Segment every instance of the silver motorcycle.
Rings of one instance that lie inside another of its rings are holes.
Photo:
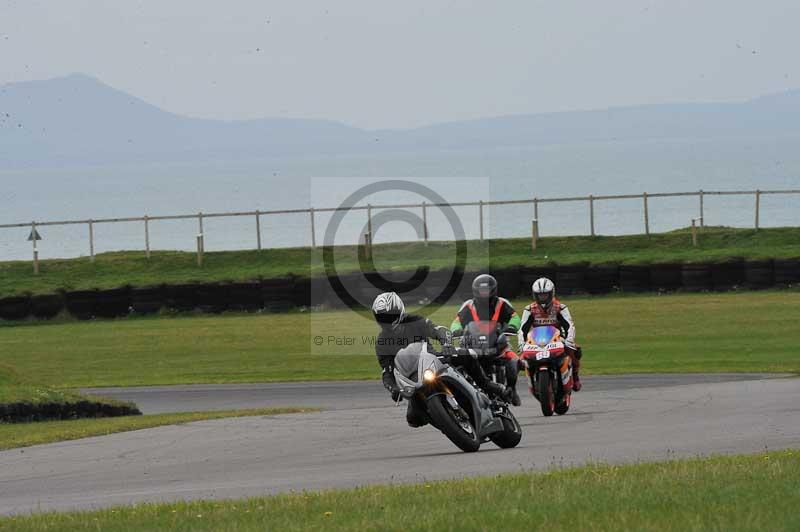
[[[458,357],[473,356],[468,349],[455,348],[452,344],[444,344],[442,353],[437,353],[427,341],[411,344],[397,352],[394,363],[394,374],[402,398],[409,400],[416,399],[416,404],[425,410],[432,424],[464,452],[476,452],[482,443],[490,440],[501,448],[513,448],[520,442],[522,435],[521,426],[505,402],[499,399],[491,399],[476,387],[471,378],[458,367]]]

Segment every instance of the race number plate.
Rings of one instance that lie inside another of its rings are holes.
[[[550,353],[547,351],[536,352],[536,360],[540,360],[547,359],[550,357]]]

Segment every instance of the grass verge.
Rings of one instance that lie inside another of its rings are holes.
[[[255,382],[378,378],[373,343],[377,328],[370,318],[347,310],[331,312],[143,318],[89,322],[33,323],[0,328],[0,364],[12,365],[23,380],[62,388],[126,385]],[[800,290],[781,291],[565,298],[576,321],[578,338],[585,348],[584,374],[661,372],[800,372]],[[435,322],[449,325],[458,306],[444,306],[431,317]],[[519,311],[526,301],[513,302]]]
[[[33,277],[29,261],[0,262],[0,297],[26,293],[41,294],[64,290],[189,283],[194,282],[237,281],[279,277],[289,275],[307,276],[325,273],[320,249],[294,248],[254,251],[207,252],[203,268],[197,268],[194,253],[166,251],[153,252],[151,259],[146,259],[143,252],[116,252],[97,255],[93,264],[87,258],[42,260],[40,276]],[[735,257],[750,259],[800,257],[800,228],[772,228],[759,230],[707,227],[701,235],[699,248],[692,247],[689,230],[681,230],[648,236],[643,235],[583,237],[547,237],[539,239],[536,253],[532,255],[530,238],[502,239],[468,242],[470,268],[502,267],[519,265],[570,264],[585,262],[638,264],[689,261],[721,261]],[[374,246],[376,268],[383,270],[413,270],[423,263],[435,269],[452,267],[456,244],[449,242],[432,242],[427,246],[417,241]],[[345,246],[337,250],[336,265],[339,274],[358,270],[357,247]]]
[[[18,422],[91,417],[132,416],[140,413],[134,404],[110,399],[84,395],[69,390],[57,389],[47,386],[27,384],[9,367],[0,364],[0,422]]]
[[[304,413],[319,410],[314,408],[287,407],[283,408],[269,408],[203,412],[162,414],[93,419],[86,419],[29,423],[0,424],[0,450],[10,449],[60,441],[72,440],[121,432],[214,419],[255,416],[265,416],[294,413]]]
[[[229,501],[207,501],[170,504],[147,504],[91,512],[55,513],[0,519],[0,530],[217,530],[301,530],[305,531],[368,530],[593,530],[597,531],[636,530],[680,531],[695,530],[797,530],[800,526],[800,514],[795,510],[800,499],[800,452],[790,450],[749,456],[721,457],[621,466],[593,465],[545,473],[521,474],[403,486],[384,486]]]

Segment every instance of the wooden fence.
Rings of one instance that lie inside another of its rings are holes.
[[[144,253],[149,258],[151,253],[150,242],[151,223],[160,221],[197,219],[198,232],[198,264],[202,265],[204,220],[210,218],[253,217],[255,249],[262,249],[261,221],[263,217],[306,214],[309,218],[311,246],[318,247],[315,214],[342,211],[366,211],[367,227],[371,227],[373,209],[417,209],[421,211],[424,228],[422,237],[427,243],[429,234],[427,210],[431,208],[448,207],[476,207],[480,240],[485,239],[484,222],[486,208],[492,206],[531,205],[533,225],[532,235],[534,249],[540,226],[539,205],[550,203],[586,202],[591,236],[595,236],[595,203],[618,200],[640,200],[642,204],[642,228],[645,234],[650,234],[649,203],[658,198],[693,197],[697,199],[697,221],[702,228],[705,224],[704,200],[706,196],[751,196],[753,200],[753,228],[759,229],[761,220],[760,205],[762,195],[800,195],[800,189],[781,190],[711,191],[702,190],[691,192],[654,193],[541,198],[535,197],[528,199],[446,203],[418,203],[367,205],[348,207],[334,207],[320,208],[210,213],[132,217],[51,221],[38,221],[0,225],[0,229],[30,227],[32,239],[34,271],[38,273],[37,227],[54,226],[85,225],[87,229],[89,257],[94,262],[95,254],[94,225],[99,224],[142,222]],[[365,236],[368,242],[372,241],[371,228]]]

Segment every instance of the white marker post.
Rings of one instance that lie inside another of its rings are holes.
[[[39,254],[37,248],[37,241],[42,239],[38,232],[36,228],[36,223],[34,220],[31,225],[31,231],[27,241],[32,241],[33,251],[33,263],[34,275],[39,275]]]
[[[150,248],[149,225],[149,216],[145,214],[144,218],[145,236],[146,258],[150,260],[151,254]]]

